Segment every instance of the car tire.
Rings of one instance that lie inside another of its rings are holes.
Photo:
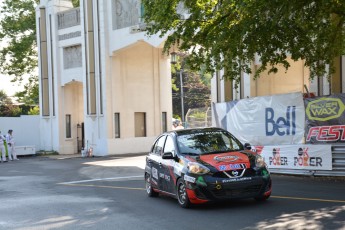
[[[159,193],[153,190],[151,182],[151,178],[149,174],[147,172],[145,175],[145,186],[147,194],[150,197],[156,197],[160,194]]]
[[[176,194],[178,201],[179,205],[184,208],[189,208],[191,205],[190,200],[189,200],[186,188],[186,185],[183,179],[179,178],[181,179],[178,179],[176,189]]]

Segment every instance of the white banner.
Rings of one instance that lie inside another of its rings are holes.
[[[291,94],[286,94],[258,97],[223,103],[213,103],[213,114],[217,127],[223,128],[229,131],[233,134],[243,143],[249,143],[252,145],[271,145],[302,144],[304,136],[305,112],[302,93],[289,93]]]
[[[277,169],[294,169],[317,170],[332,170],[332,160],[331,145],[289,145],[285,146],[253,146],[254,151],[262,155],[268,167],[268,168]]]

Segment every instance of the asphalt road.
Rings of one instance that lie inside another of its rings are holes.
[[[141,229],[238,229],[345,229],[345,178],[314,178],[306,177],[273,175],[273,193],[270,199],[265,202],[257,202],[252,199],[198,206],[191,209],[181,209],[176,200],[168,197],[148,198],[145,192],[143,176],[144,156],[120,158],[113,157],[91,158],[77,158],[63,159],[31,156],[22,158],[18,161],[0,164],[0,229],[16,229],[21,230],[34,229]]]

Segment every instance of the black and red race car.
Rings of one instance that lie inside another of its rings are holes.
[[[198,204],[214,201],[231,199],[254,198],[258,200],[265,200],[269,198],[271,194],[271,181],[270,174],[262,157],[254,152],[248,150],[251,148],[249,144],[242,145],[232,134],[225,130],[218,128],[204,128],[200,129],[185,129],[172,131],[164,133],[156,139],[146,159],[145,175],[146,189],[148,196],[157,196],[161,193],[175,197],[181,206],[186,208],[194,204]]]

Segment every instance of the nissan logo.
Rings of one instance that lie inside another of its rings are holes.
[[[233,171],[230,173],[234,176],[238,176],[238,171]]]

